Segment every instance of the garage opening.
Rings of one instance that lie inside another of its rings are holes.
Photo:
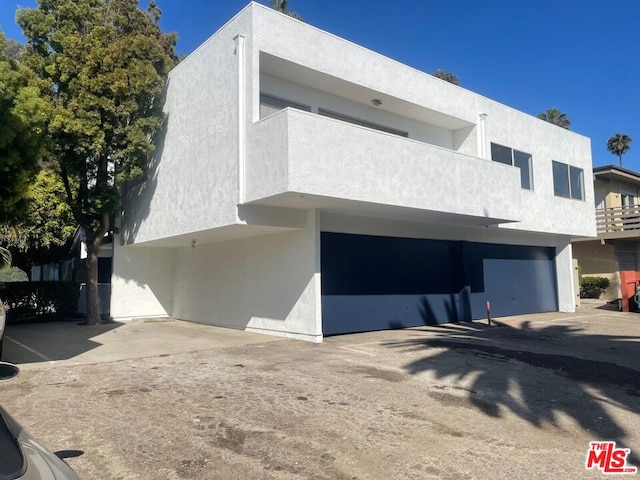
[[[554,247],[492,244],[460,241],[433,240],[372,236],[322,232],[321,238],[322,318],[324,335],[410,327],[472,320],[486,317],[486,301],[491,301],[493,317],[554,311],[558,309]]]

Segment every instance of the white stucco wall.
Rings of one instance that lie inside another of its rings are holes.
[[[490,152],[490,143],[492,142],[531,154],[533,190],[521,189],[522,207],[522,222],[503,226],[507,228],[571,235],[595,236],[595,222],[593,178],[590,139],[491,101],[482,98],[484,104],[482,108],[488,115],[486,122],[487,152]],[[583,169],[585,200],[566,199],[554,195],[552,168],[553,160]]]
[[[437,111],[443,112],[472,123],[476,123],[475,94],[464,89],[435,78],[398,62],[305,23],[296,21],[265,6],[252,3],[254,63],[258,61],[258,51],[262,51],[310,69],[345,81],[413,104],[428,105]],[[253,71],[257,79],[258,72]]]
[[[324,109],[398,130],[407,132],[409,138],[450,149],[456,149],[454,143],[454,131],[432,125],[385,111],[370,104],[363,104],[316,89],[266,74],[260,74],[260,91],[276,97],[297,102],[310,107],[312,113],[318,113],[319,109]]]
[[[314,341],[321,341],[319,257],[319,241],[316,212],[309,211],[307,215],[307,227],[298,231],[261,236],[245,239],[198,245],[194,248],[181,248],[176,250],[176,265],[173,287],[174,293],[173,316],[179,319],[248,330]]]
[[[281,193],[311,185],[321,195],[339,194],[347,189],[358,192],[354,199],[376,198],[378,202],[437,211],[469,214],[519,220],[502,228],[591,237],[595,234],[590,144],[588,139],[436,78],[258,4],[251,3],[170,73],[166,105],[166,133],[145,183],[128,190],[122,233],[126,243],[149,242],[244,223],[237,213],[237,204],[258,199],[263,191],[273,190],[270,183],[278,178]],[[456,162],[449,151],[430,150],[423,165],[406,172],[406,157],[420,149],[409,143],[395,143],[380,133],[370,134],[351,124],[344,128],[300,117],[292,124],[270,122],[274,141],[282,144],[272,147],[263,122],[258,122],[260,90],[309,105],[315,110],[322,107],[409,132],[415,140],[448,147],[474,159],[480,152],[478,125],[480,113],[487,113],[484,148],[488,153],[491,141],[533,154],[533,191],[514,189],[512,181],[504,182],[508,176],[489,162]],[[553,196],[552,164],[553,159],[584,169],[585,201],[569,200]],[[348,185],[339,185],[341,178],[323,173],[350,164]],[[239,79],[238,57],[244,51],[244,75]],[[245,100],[243,112],[238,113],[239,83]],[[245,183],[253,185],[253,192],[246,197],[241,194]],[[310,168],[309,151],[323,164]],[[244,49],[238,49],[234,40],[240,34],[244,39]],[[381,107],[372,107],[371,100],[378,97],[384,101]],[[312,205],[278,204],[293,208],[316,208]],[[320,129],[326,127],[339,134],[335,139]],[[470,203],[464,208],[450,205],[452,201]],[[376,161],[365,165],[365,156],[371,154]],[[240,124],[246,132],[246,142],[241,141]],[[239,146],[254,150],[243,156]],[[492,215],[491,210],[506,211],[510,214]],[[389,196],[381,195],[377,188],[388,189]],[[272,150],[256,153],[256,146]],[[390,176],[401,182],[379,180]],[[465,173],[460,175],[459,164],[465,165]]]
[[[278,13],[253,2],[171,72],[166,99],[166,131],[145,182],[127,189],[123,227],[124,243],[145,246],[116,247],[111,312],[115,318],[170,315],[181,319],[249,329],[317,341],[321,338],[318,222],[322,216],[322,230],[375,235],[407,236],[555,247],[560,309],[573,309],[569,236],[595,235],[594,199],[589,139],[549,124]],[[291,109],[259,121],[259,90],[311,106],[316,113],[318,106],[408,132],[413,141]],[[490,141],[532,154],[534,191],[521,190],[518,169],[479,158],[482,147],[490,153]],[[580,201],[554,197],[551,161],[555,160],[584,169],[585,199]],[[271,214],[283,206],[305,214],[308,222],[303,226]],[[493,218],[511,222],[495,228],[471,227]],[[479,114],[486,113],[484,145],[480,145]],[[244,77],[239,77],[238,58],[244,52]],[[405,214],[423,223],[393,221]],[[234,38],[244,36],[244,50],[239,52]],[[264,235],[277,227],[300,229]],[[373,219],[358,216],[364,204]],[[370,105],[373,97],[383,100],[380,108]],[[263,213],[242,211],[257,204]],[[341,211],[344,215],[320,212],[315,208]],[[240,97],[247,101],[239,113]]]
[[[565,239],[565,242],[559,241],[556,247],[556,267],[558,294],[558,307],[560,312],[575,312],[576,298],[575,293],[580,287],[574,284],[574,273],[572,247],[569,239]]]
[[[247,201],[254,201],[287,192],[295,192],[333,198],[398,206],[486,218],[518,220],[521,210],[519,173],[516,168],[466,155],[413,140],[292,109],[286,109],[267,118],[253,126],[253,134],[247,150]]]
[[[126,243],[139,243],[232,224],[236,223],[236,205],[238,201],[238,106],[238,63],[234,38],[240,32],[250,32],[252,16],[244,14],[234,18],[174,69],[169,76],[165,106],[166,130],[163,143],[159,145],[146,182],[131,189],[126,194],[123,234]]]
[[[260,52],[280,60],[281,76],[312,84],[316,90],[326,84],[348,100],[360,102],[363,113],[368,112],[372,94],[384,100],[380,110],[392,110],[396,104],[404,108],[407,117],[420,118],[433,125],[456,121],[477,126],[481,112],[487,114],[485,142],[486,153],[490,156],[490,142],[499,143],[532,154],[534,190],[520,190],[522,210],[521,222],[504,225],[506,228],[571,235],[595,236],[595,215],[593,211],[593,189],[590,139],[550,124],[470,91],[443,81],[328,33],[294,20],[262,6],[252,4],[253,22],[253,82],[258,83],[260,76]],[[569,200],[553,196],[552,163],[553,159],[583,169],[584,174],[585,200]],[[455,148],[470,155],[478,155],[477,136],[466,128],[451,128]],[[462,195],[469,184],[461,181],[457,188],[450,188],[451,195]],[[305,103],[300,87],[291,90],[298,101]],[[477,165],[478,179],[484,179],[483,165],[480,161]],[[389,155],[388,162],[394,165],[398,156]],[[361,145],[354,140],[351,150],[357,151]],[[257,103],[258,90],[254,89],[254,110]],[[312,105],[317,101],[314,93],[309,100]],[[355,111],[355,107],[348,101],[344,104]],[[470,201],[477,201],[478,197],[468,195]],[[503,188],[496,180],[494,188]],[[377,117],[382,118],[383,112],[376,112]],[[415,177],[416,182],[422,181],[422,177]],[[301,50],[300,45],[310,46]],[[261,76],[268,83],[268,76]],[[428,122],[429,114],[434,119]],[[412,121],[404,120],[408,126]]]
[[[114,249],[111,291],[111,317],[117,320],[126,320],[134,318],[153,317],[165,317],[171,315],[173,306],[173,280],[175,253],[174,249],[127,246],[122,246],[117,235],[114,239]]]

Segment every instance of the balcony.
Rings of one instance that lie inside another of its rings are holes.
[[[376,216],[411,217],[418,220],[485,225],[519,221],[522,206],[519,170],[513,167],[467,155],[443,148],[294,109],[285,109],[252,125],[248,132],[245,172],[245,203],[294,208],[316,208]]]
[[[640,237],[640,205],[632,205],[632,206],[596,209],[596,222],[598,237],[608,239],[619,238]]]

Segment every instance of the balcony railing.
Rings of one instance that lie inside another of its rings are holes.
[[[631,235],[636,235],[640,236],[640,205],[633,205],[631,206],[619,207],[600,209],[596,209],[596,222],[598,234],[606,234],[621,233],[625,232]]]

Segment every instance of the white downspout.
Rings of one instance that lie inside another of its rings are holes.
[[[245,130],[246,126],[245,119],[245,97],[246,93],[245,84],[245,36],[239,33],[234,39],[236,46],[236,52],[238,64],[238,122],[238,135],[237,139],[238,151],[238,204],[243,204],[245,201],[245,148],[246,134]]]
[[[485,126],[486,120],[488,116],[486,113],[480,113],[479,116],[479,156],[484,159],[488,159],[486,145],[486,131]]]

